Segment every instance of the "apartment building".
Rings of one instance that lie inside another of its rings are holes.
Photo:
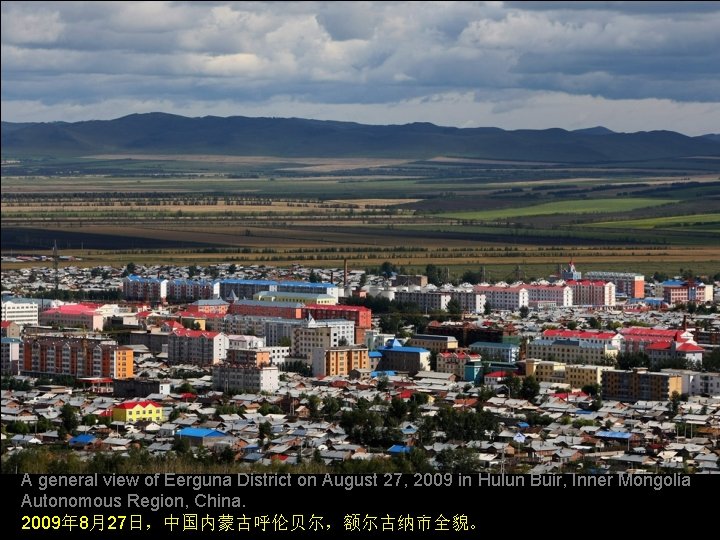
[[[66,304],[40,312],[39,319],[40,324],[57,327],[70,328],[79,328],[91,331],[102,330],[104,325],[104,318],[97,305],[79,304]]]
[[[269,302],[295,302],[304,304],[337,305],[337,297],[323,293],[304,292],[262,291],[254,295],[252,299]]]
[[[644,298],[645,294],[645,279],[644,275],[630,272],[590,271],[584,273],[585,279],[593,281],[600,281],[611,282],[616,286],[616,296],[625,296],[629,298]]]
[[[436,353],[458,349],[458,340],[453,336],[447,336],[428,334],[414,334],[407,342],[407,346],[424,348]]]
[[[538,309],[560,307],[569,307],[573,305],[573,292],[572,288],[568,286],[548,285],[522,285],[528,294],[528,306],[534,308]]]
[[[398,340],[393,340],[385,346],[376,350],[382,355],[377,368],[382,371],[395,371],[408,372],[411,376],[415,375],[418,371],[430,371],[430,351],[426,349],[418,347],[405,347]]]
[[[251,365],[237,364],[219,364],[212,367],[213,389],[224,392],[234,392],[238,393],[247,392],[259,393],[260,392],[267,392],[271,393],[276,392],[279,387],[279,367],[272,365],[264,365],[260,367]]]
[[[437,355],[437,364],[436,371],[442,373],[453,373],[462,381],[465,377],[465,368],[468,363],[477,362],[481,360],[480,354],[463,350],[461,351],[455,351],[439,352]]]
[[[77,377],[97,377],[128,378],[133,376],[133,363],[134,353],[132,348],[120,346],[114,341],[99,337],[66,337],[50,335],[26,337],[23,342],[23,356],[21,373],[28,375],[71,375]]]
[[[622,339],[621,335],[609,332],[593,332],[562,330],[548,330],[543,333],[543,337],[530,342],[527,347],[527,356],[533,358],[540,358],[546,360],[553,360],[565,363],[588,364],[603,364],[608,357],[616,357],[620,351]]]
[[[421,312],[426,313],[432,313],[446,310],[448,304],[452,298],[451,292],[434,290],[408,290],[407,291],[399,290],[395,293],[395,301],[400,303],[409,304],[416,304]]]
[[[681,394],[682,390],[682,380],[680,376],[665,372],[650,372],[643,368],[636,368],[630,371],[614,370],[607,370],[602,372],[602,395],[604,399],[633,402],[641,400],[648,401],[668,401],[674,392]]]
[[[252,299],[255,294],[264,291],[277,291],[277,282],[272,280],[227,279],[219,281],[220,289],[220,297],[226,300],[239,299]]]
[[[204,299],[210,299],[219,297],[220,293],[220,283],[216,281],[184,279],[174,279],[167,282],[167,298],[169,302],[181,303]]]
[[[2,337],[0,340],[1,345],[0,364],[0,373],[4,376],[9,375],[13,376],[18,375],[23,352],[23,343],[21,339],[16,337]]]
[[[519,359],[520,351],[520,346],[514,343],[505,343],[483,342],[479,341],[470,344],[469,348],[472,352],[477,353],[481,356],[483,360],[498,362],[505,362],[514,363]]]
[[[313,376],[317,377],[328,376],[349,376],[350,372],[355,369],[364,370],[370,369],[369,352],[366,346],[348,346],[346,347],[333,347],[325,349],[315,348],[312,354],[312,362]]]
[[[513,311],[523,307],[529,307],[529,292],[526,286],[509,287],[484,285],[476,285],[473,289],[476,293],[485,295],[485,302],[489,304],[492,310],[509,310]]]
[[[14,322],[20,326],[37,326],[39,322],[39,307],[37,303],[24,302],[11,301],[3,301],[1,306],[2,314],[2,321],[10,321]]]
[[[701,372],[692,370],[674,369],[662,369],[661,372],[681,377],[682,385],[681,394],[696,395],[720,396],[720,373],[716,372]]]
[[[176,329],[168,336],[168,359],[170,363],[179,364],[193,364],[204,366],[215,364],[225,359],[227,353],[228,339],[226,335],[216,332],[182,329]]]
[[[336,303],[340,296],[340,288],[336,285],[329,283],[297,281],[283,281],[277,283],[277,292],[290,293],[301,293],[318,294],[331,296],[335,299]]]
[[[616,305],[616,287],[614,283],[599,280],[595,281],[589,280],[568,280],[565,284],[572,289],[573,297],[573,305],[578,306],[594,306],[599,307]]]
[[[310,359],[315,348],[329,349],[335,347],[351,345],[355,345],[355,328],[353,322],[344,320],[338,321],[325,320],[327,321],[317,321],[312,320],[303,322],[304,324],[293,328],[291,349],[293,357]]]
[[[165,302],[167,298],[167,292],[168,280],[159,278],[147,278],[132,274],[123,279],[123,299],[130,301],[139,301],[156,303],[161,302]]]

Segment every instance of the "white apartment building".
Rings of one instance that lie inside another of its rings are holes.
[[[21,326],[27,326],[25,325],[36,326],[39,322],[39,306],[35,303],[27,303],[21,302],[7,301],[2,303],[1,312],[2,320],[5,321],[12,321]]]
[[[573,292],[571,288],[567,286],[545,285],[522,285],[528,292],[528,306],[540,309],[544,308],[565,307],[569,307],[573,305]]]
[[[421,312],[428,313],[436,312],[447,309],[447,306],[452,297],[450,292],[446,291],[431,290],[425,289],[418,289],[416,290],[398,290],[395,294],[395,301],[407,304],[413,303],[418,305]]]
[[[279,368],[276,366],[266,366],[258,367],[247,365],[235,365],[219,364],[212,367],[213,388],[220,391],[251,392],[255,393],[264,392],[268,392],[272,393],[278,390],[279,386]]]
[[[226,358],[228,343],[228,338],[223,333],[194,330],[176,329],[168,336],[168,358],[169,362],[178,364],[189,363],[203,366],[216,364]]]
[[[699,395],[720,396],[720,373],[716,372],[700,372],[691,370],[671,369],[662,369],[662,373],[667,373],[671,375],[677,375],[681,377],[682,390],[681,393],[691,395]]]
[[[18,375],[23,352],[23,343],[20,338],[4,337],[0,339],[1,344],[0,365],[0,372],[3,376],[8,375]]]
[[[509,287],[484,285],[475,285],[474,292],[485,295],[485,302],[489,304],[491,309],[508,310],[514,311],[520,308],[529,306],[529,293],[526,286]]]
[[[325,320],[321,321],[306,321],[304,325],[293,328],[293,334],[291,348],[293,358],[312,358],[312,353],[315,348],[320,348],[327,349],[342,346],[355,344],[355,327],[353,322],[345,320],[340,321]]]

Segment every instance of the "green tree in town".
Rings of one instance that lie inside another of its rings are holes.
[[[67,431],[71,433],[76,430],[79,424],[78,416],[75,408],[69,404],[66,404],[62,406],[60,413],[60,417],[62,420],[62,425]]]
[[[531,400],[537,396],[540,390],[540,383],[536,380],[534,376],[531,375],[524,378],[521,386],[520,394],[523,398],[527,400]]]
[[[453,320],[459,320],[462,314],[462,308],[459,301],[453,297],[447,304],[447,310]]]

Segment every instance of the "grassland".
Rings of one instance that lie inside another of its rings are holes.
[[[660,199],[636,198],[630,197],[626,198],[604,199],[584,199],[554,202],[517,208],[507,208],[499,210],[490,210],[475,212],[448,212],[440,215],[444,217],[472,220],[486,221],[519,217],[534,216],[541,216],[555,214],[565,215],[570,214],[577,214],[623,212],[628,212],[636,209],[678,202],[674,200]]]
[[[720,180],[717,162],[693,163],[688,171],[683,163],[585,168],[554,163],[494,161],[452,157],[413,162],[405,160],[242,157],[230,156],[101,156],[89,159],[37,159],[2,167],[2,253],[47,253],[54,240],[64,253],[82,257],[84,265],[139,263],[206,264],[221,262],[278,265],[303,263],[336,268],[345,257],[353,267],[369,268],[389,259],[408,269],[421,269],[429,263],[452,267],[451,273],[483,267],[502,278],[521,269],[529,275],[544,276],[572,257],[582,267],[674,272],[687,267],[712,274],[720,270]]]

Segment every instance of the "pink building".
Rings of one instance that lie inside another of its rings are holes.
[[[616,288],[613,282],[585,280],[568,280],[565,284],[572,289],[573,295],[573,305],[580,306],[613,306],[617,303],[615,299],[616,293]]]
[[[39,322],[42,325],[52,325],[57,327],[80,328],[91,331],[103,329],[104,317],[98,309],[98,306],[94,304],[68,304],[49,309],[40,313]]]

